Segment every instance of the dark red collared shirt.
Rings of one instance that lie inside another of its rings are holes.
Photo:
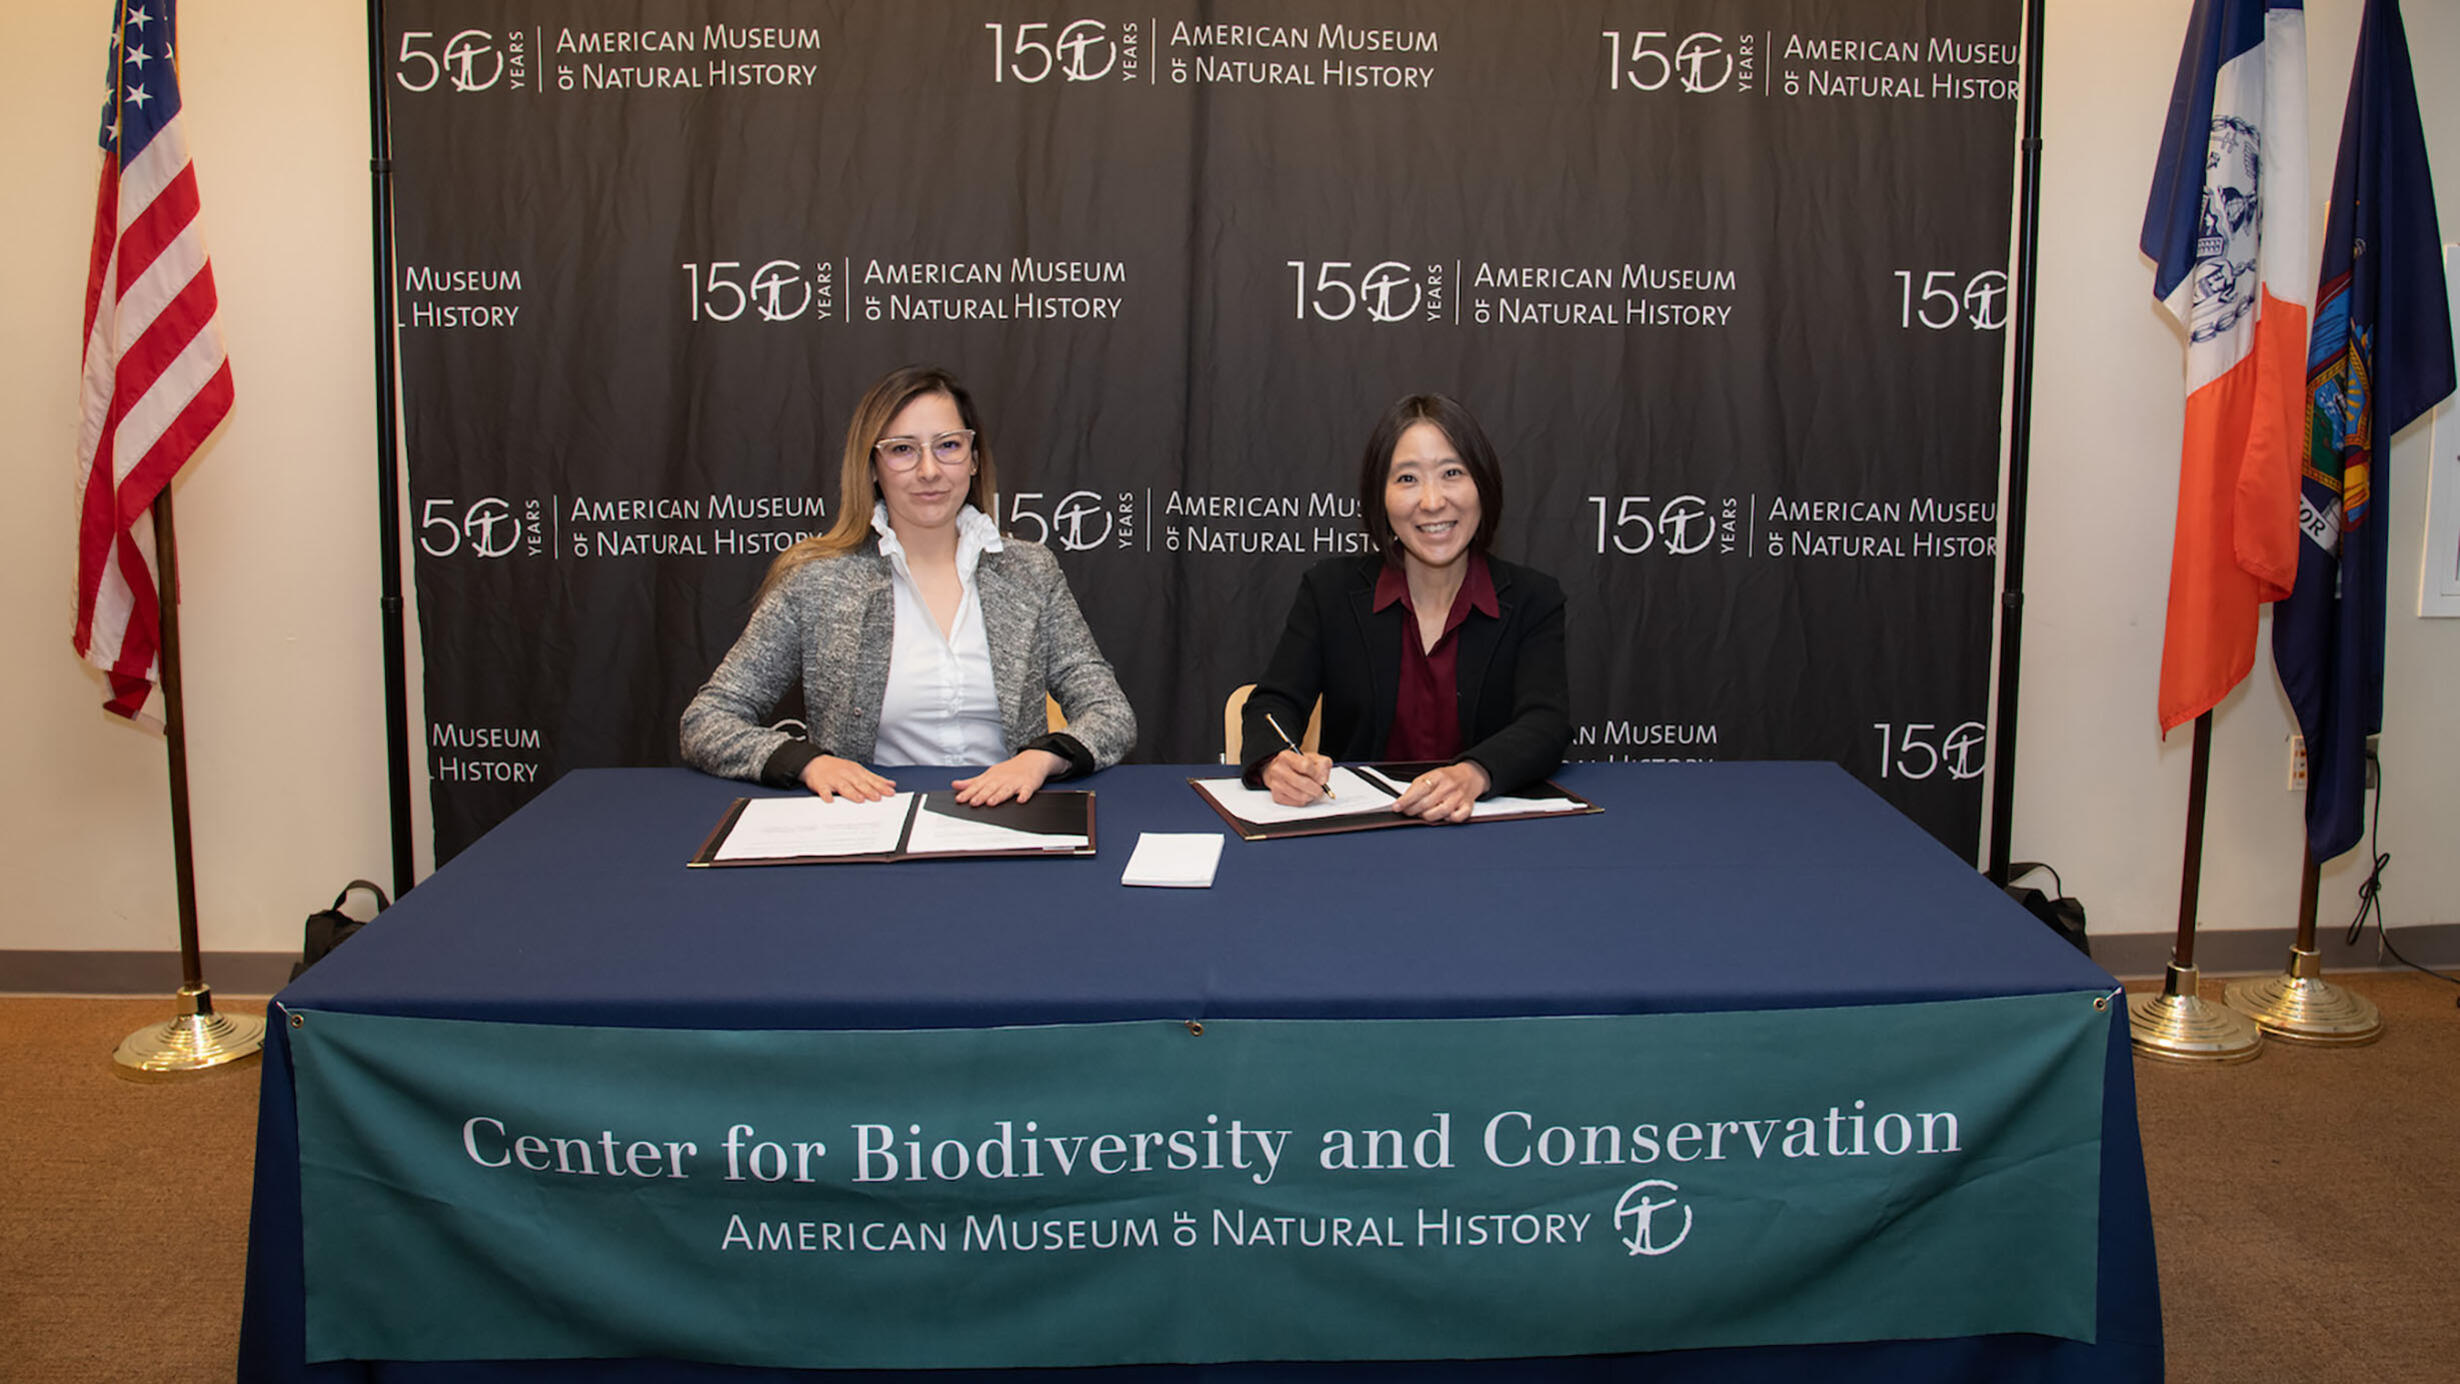
[[[1457,685],[1458,631],[1473,609],[1489,618],[1499,618],[1499,603],[1484,555],[1472,552],[1466,576],[1449,609],[1442,634],[1431,652],[1423,647],[1405,573],[1398,564],[1386,564],[1378,579],[1371,607],[1379,613],[1398,601],[1406,612],[1401,633],[1402,651],[1395,718],[1384,751],[1387,760],[1451,762],[1462,750]]]

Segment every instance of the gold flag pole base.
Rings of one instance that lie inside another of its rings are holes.
[[[120,1066],[148,1072],[182,1072],[208,1069],[257,1053],[263,1046],[264,1020],[248,1015],[229,1016],[215,1012],[208,985],[182,986],[177,995],[179,1012],[172,1020],[140,1029],[123,1040],[113,1055]]]
[[[2230,1008],[2251,1018],[2267,1036],[2319,1045],[2359,1045],[2379,1039],[2384,1028],[2378,1007],[2366,998],[2323,979],[2317,951],[2293,946],[2284,974],[2234,981],[2225,988],[2225,1002]]]
[[[2131,997],[2128,1004],[2133,1048],[2139,1053],[2164,1060],[2225,1063],[2249,1060],[2259,1055],[2263,1032],[2251,1019],[2226,1007],[2205,1002],[2198,993],[2200,978],[2197,968],[2170,963],[2162,992]]]

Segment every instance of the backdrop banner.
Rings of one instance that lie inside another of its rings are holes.
[[[1243,0],[1242,4],[814,3],[779,0],[393,0],[384,41],[395,159],[401,378],[438,856],[447,858],[570,767],[675,763],[679,712],[738,632],[770,556],[832,521],[842,433],[859,392],[896,364],[933,360],[969,382],[999,463],[1001,524],[1055,550],[1144,727],[1141,760],[1212,761],[1225,694],[1259,675],[1307,564],[1361,549],[1357,458],[1376,415],[1405,392],[1454,393],[1494,435],[1507,473],[1496,551],[1554,574],[1566,586],[1577,758],[1805,758],[1838,761],[1966,856],[1978,841],[1994,583],[2020,12],[2017,0],[1542,0]]]
[[[1507,1357],[2029,1332],[2092,1341],[2095,1328],[2102,1083],[2111,1014],[2092,992],[1885,1006],[1632,1016],[1471,1020],[1150,1022],[990,1029],[788,1032],[584,1028],[299,1012],[291,1038],[298,1103],[309,1360],[658,1356],[773,1366],[930,1368],[1247,1360]]]

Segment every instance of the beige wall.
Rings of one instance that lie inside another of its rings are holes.
[[[223,436],[178,485],[198,879],[205,947],[222,952],[295,949],[300,918],[352,874],[388,877],[375,522],[364,11],[328,0],[189,1],[184,14],[183,79],[240,403]],[[2188,759],[2186,734],[2159,741],[2152,716],[2179,441],[2181,350],[2148,300],[2149,271],[2133,247],[2187,6],[2183,0],[2051,0],[2039,360],[2015,854],[2052,860],[2091,909],[2096,933],[2165,932],[2175,920]],[[0,757],[0,949],[161,950],[176,944],[161,740],[102,714],[98,681],[68,650],[78,328],[93,192],[104,8],[84,0],[13,0],[0,59],[0,324],[0,424],[21,499],[0,512],[0,720],[13,727]],[[2426,427],[2394,445],[2386,844],[2398,854],[2387,898],[2395,924],[2460,920],[2460,854],[2445,847],[2460,801],[2460,738],[2447,689],[2460,685],[2460,620],[2419,621],[2414,610]],[[2204,879],[2207,927],[2287,929],[2294,921],[2301,819],[2284,782],[2289,717],[2267,661],[2218,713]],[[2355,0],[2309,0],[2316,199],[2326,193],[2359,8]],[[2460,70],[2460,12],[2415,0],[2407,8],[2430,142],[2460,151],[2460,95],[2435,74]],[[2345,863],[2326,873],[2325,919],[2346,918],[2358,872]],[[2445,155],[2441,221],[2460,233],[2460,152]]]
[[[348,3],[190,3],[182,8],[182,89],[239,401],[229,424],[176,486],[200,932],[208,950],[296,950],[301,918],[354,873],[389,879],[377,595],[364,9]],[[0,225],[0,428],[17,485],[0,548],[0,720],[10,726],[0,766],[0,948],[160,950],[177,946],[163,740],[102,713],[99,678],[71,653],[76,397],[84,273],[98,165],[96,142],[108,6],[67,0],[12,0],[0,55],[0,172],[10,209]]]
[[[2096,932],[2168,931],[2176,922],[2192,733],[2186,727],[2159,741],[2154,713],[2181,428],[2182,354],[2178,338],[2149,300],[2150,269],[2134,247],[2188,6],[2181,0],[2050,0],[2036,411],[2014,837],[2017,858],[2051,860],[2090,907]],[[2389,470],[2391,534],[2382,844],[2396,856],[2385,895],[2393,925],[2460,920],[2460,853],[2448,848],[2460,809],[2460,621],[2414,616],[2431,421],[2422,421],[2394,442]],[[2216,711],[2200,913],[2204,928],[2293,928],[2303,840],[2301,797],[2286,790],[2292,716],[2270,665],[2268,616],[2255,671]],[[2429,144],[2439,164],[2438,214],[2447,239],[2460,232],[2460,99],[2447,76],[2460,66],[2460,10],[2414,0],[2404,7]],[[2360,15],[2358,0],[2309,0],[2310,142],[2318,245]],[[2352,915],[2362,851],[2325,869],[2321,926],[2336,930]]]

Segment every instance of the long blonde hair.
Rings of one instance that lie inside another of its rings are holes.
[[[996,522],[997,510],[995,472],[991,446],[969,393],[949,371],[936,366],[907,365],[876,381],[858,403],[848,425],[841,464],[840,508],[829,530],[802,540],[781,551],[770,566],[754,602],[755,606],[801,567],[818,559],[841,555],[859,547],[869,538],[876,488],[874,447],[898,413],[916,398],[931,394],[945,394],[955,403],[965,427],[974,431],[972,474],[967,501]]]

